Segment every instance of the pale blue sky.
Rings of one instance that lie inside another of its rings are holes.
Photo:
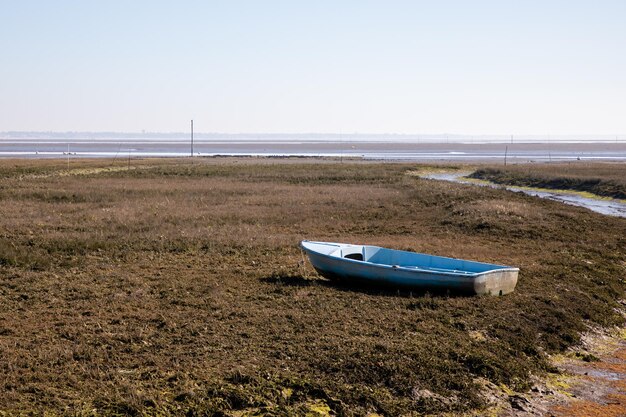
[[[260,0],[188,1],[0,0],[0,130],[105,131],[184,131],[193,117],[198,132],[307,132],[525,134],[626,133],[626,0],[566,1],[549,0],[485,1],[388,1]]]

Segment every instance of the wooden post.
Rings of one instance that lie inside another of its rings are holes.
[[[194,144],[193,129],[193,118],[191,121],[191,152],[190,156],[193,157],[194,152],[193,148]]]
[[[507,158],[508,148],[508,144],[505,148],[504,162],[504,166],[508,165],[507,164]]]
[[[339,134],[340,146],[340,162],[342,165],[343,161],[343,151],[344,153],[343,146],[342,134],[341,130]]]

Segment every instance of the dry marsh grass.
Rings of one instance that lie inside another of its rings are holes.
[[[485,408],[482,390],[486,380],[518,390],[528,389],[531,375],[551,369],[545,353],[560,351],[577,342],[586,326],[621,324],[617,301],[624,296],[626,269],[626,220],[597,215],[586,210],[499,190],[424,180],[406,174],[415,165],[251,160],[133,161],[137,170],[99,170],[111,161],[85,161],[77,175],[57,175],[68,167],[56,161],[3,162],[0,172],[0,410],[10,413],[232,415],[248,411],[266,415],[306,415],[321,404],[336,415],[456,413]],[[304,238],[367,243],[518,266],[522,269],[516,292],[503,298],[463,297],[338,286],[317,277],[296,246]]]

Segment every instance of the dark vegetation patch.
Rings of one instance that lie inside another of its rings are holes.
[[[615,301],[624,297],[626,266],[626,220],[598,215],[578,208],[493,189],[425,180],[405,175],[414,165],[388,164],[239,161],[225,160],[133,161],[135,169],[60,176],[66,165],[47,161],[27,161],[3,166],[0,192],[0,409],[12,413],[62,412],[71,414],[140,415],[149,414],[232,415],[244,411],[270,415],[306,415],[314,404],[322,404],[338,415],[456,413],[479,409],[486,405],[480,389],[485,379],[520,391],[530,388],[530,375],[552,370],[546,355],[575,345],[589,324],[608,326],[622,323]],[[471,297],[335,285],[317,276],[297,247],[304,238],[365,243],[518,266],[522,269],[515,293],[502,297]],[[98,169],[111,161],[84,161],[85,167]]]
[[[481,179],[500,184],[563,190],[571,190],[587,192],[600,196],[621,199],[626,199],[626,166],[622,164],[571,164],[537,165],[531,164],[492,168],[480,168],[468,176],[472,178]]]

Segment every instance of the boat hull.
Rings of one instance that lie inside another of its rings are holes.
[[[504,295],[513,291],[517,282],[519,269],[502,266],[400,251],[394,251],[378,247],[303,241],[301,245],[308,256],[312,265],[319,274],[332,280],[362,284],[380,285],[427,290],[448,291],[479,295]],[[396,264],[385,264],[370,262],[366,260],[346,258],[346,252],[354,252],[360,248],[362,252],[379,250],[392,251],[391,255],[403,262]],[[436,268],[431,265],[457,266],[464,265],[469,270],[447,270],[443,268]],[[334,252],[326,253],[314,245],[338,245]],[[408,265],[413,262],[417,265]]]

